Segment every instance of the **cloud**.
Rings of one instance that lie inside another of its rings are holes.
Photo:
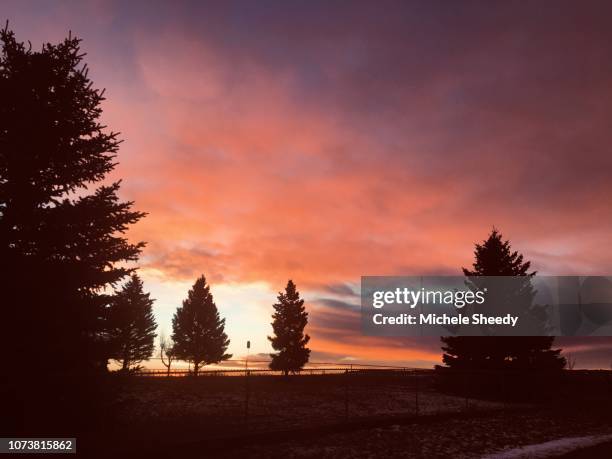
[[[170,23],[153,35],[143,26],[135,41],[136,59],[149,99],[148,115],[134,132],[141,138],[151,131],[160,141],[146,150],[146,160],[125,166],[125,174],[147,173],[145,183],[129,187],[129,195],[151,212],[140,233],[154,241],[149,262],[180,277],[190,268],[176,270],[168,259],[179,258],[184,266],[201,263],[196,247],[217,254],[206,262],[220,276],[247,281],[266,279],[276,283],[292,275],[308,285],[351,282],[363,274],[453,272],[470,262],[472,244],[483,237],[494,223],[542,270],[554,274],[603,271],[612,261],[599,247],[608,242],[612,220],[602,197],[612,192],[605,173],[612,165],[605,146],[612,141],[605,126],[610,114],[606,82],[612,70],[600,60],[606,32],[596,27],[588,44],[561,16],[551,25],[525,19],[515,10],[493,31],[486,20],[496,12],[485,7],[467,28],[440,11],[425,9],[418,20],[387,18],[389,33],[374,33],[367,20],[359,19],[333,27],[315,14],[307,14],[303,21],[332,41],[311,38],[313,33],[279,24],[269,28],[254,26],[252,39],[240,45],[227,37],[227,29],[206,31]],[[413,39],[435,36],[444,30],[448,39],[432,43]],[[285,33],[292,46],[271,45]],[[261,20],[272,24],[277,15],[269,12]],[[567,51],[550,37],[575,46]],[[137,120],[143,111],[139,111],[122,118]],[[222,21],[232,21],[215,9]],[[144,151],[129,154],[143,158]]]
[[[343,297],[358,297],[359,295],[351,285],[344,283],[339,283],[337,284],[327,284],[322,286],[321,289],[329,293]]]
[[[439,339],[428,337],[375,337],[362,335],[361,329],[360,306],[340,300],[328,298],[322,298],[310,301],[308,333],[312,335],[311,346],[314,352],[321,352],[330,353],[345,359],[353,360],[358,356],[356,360],[363,359],[371,363],[393,362],[397,365],[404,366],[429,366],[439,362],[441,353]]]

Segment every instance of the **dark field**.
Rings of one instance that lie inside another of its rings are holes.
[[[438,378],[431,372],[397,372],[371,371],[345,374],[282,377],[278,376],[171,378],[116,378],[112,399],[112,418],[107,422],[108,436],[114,439],[112,445],[103,445],[106,451],[173,457],[180,455],[201,457],[222,456],[253,457],[366,457],[378,454],[392,455],[403,452],[415,457],[435,457],[450,454],[456,457],[472,457],[506,448],[568,436],[612,432],[612,387],[607,373],[575,373],[564,378],[544,401],[510,401],[510,397],[478,397],[474,394],[441,392]],[[470,380],[462,377],[462,384]]]

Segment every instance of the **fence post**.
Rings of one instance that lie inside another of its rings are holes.
[[[245,382],[245,422],[248,428],[249,412],[249,408],[250,390],[249,383],[250,371],[248,370],[246,371]]]
[[[412,373],[414,374],[415,382],[415,410],[416,416],[419,416],[419,382],[418,373],[416,370]]]
[[[469,385],[469,373],[467,370],[465,373],[464,382],[465,402],[465,406],[466,412],[469,408],[469,399],[468,395]]]
[[[505,408],[507,408],[507,400],[506,395],[505,380],[503,372],[499,372],[500,379],[501,397],[504,409]]]
[[[349,401],[348,386],[349,380],[348,382],[349,374],[349,370],[345,370],[345,421],[348,421],[349,413]]]

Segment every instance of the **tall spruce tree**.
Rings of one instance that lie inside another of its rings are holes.
[[[280,292],[278,296],[278,303],[273,305],[275,311],[272,316],[273,320],[272,325],[274,333],[274,337],[268,337],[274,349],[279,352],[270,355],[272,359],[270,369],[284,372],[285,375],[299,371],[309,361],[310,351],[306,346],[310,339],[309,335],[303,333],[308,320],[308,314],[305,309],[303,300],[300,296],[293,281],[289,280],[284,293]]]
[[[21,374],[51,370],[64,374],[105,367],[108,356],[105,328],[109,297],[102,292],[131,272],[123,262],[136,260],[144,243],[131,244],[122,234],[145,214],[131,210],[133,203],[120,201],[117,195],[120,182],[101,184],[115,167],[119,143],[117,133],[106,131],[100,120],[103,91],[93,88],[80,48],[80,40],[70,36],[57,45],[45,44],[39,52],[15,40],[14,33],[6,28],[0,32],[2,50],[0,58],[0,259],[4,268],[2,279],[2,322],[7,325],[1,335],[9,342],[11,365]]]
[[[560,355],[561,350],[551,350],[554,337],[545,336],[499,337],[492,336],[472,337],[454,336],[456,337],[441,337],[443,344],[443,362],[449,367],[459,369],[562,369],[565,365],[565,358]],[[516,283],[512,283],[512,291],[504,293],[503,301],[520,305],[519,309],[526,311],[536,294],[531,284],[531,279],[536,273],[530,271],[530,261],[524,261],[523,255],[511,249],[510,241],[504,240],[501,234],[494,228],[488,238],[481,244],[475,244],[475,259],[472,269],[463,268],[463,273],[468,279],[467,283],[469,287],[482,289],[484,285],[479,278],[485,276],[515,276],[519,278]],[[538,309],[530,308],[528,313],[541,314]]]
[[[173,327],[172,339],[174,343],[172,353],[175,358],[192,362],[194,374],[197,376],[200,366],[219,362],[231,358],[231,354],[225,353],[230,342],[224,331],[225,319],[221,319],[209,288],[203,275],[196,280],[187,297],[182,303],[182,307],[178,307],[172,321]]]
[[[134,273],[126,284],[115,295],[112,301],[110,311],[110,338],[112,349],[112,358],[120,362],[123,371],[129,370],[132,366],[150,358],[153,353],[157,325],[153,315],[152,306],[154,301],[150,297],[149,293],[144,293],[142,280]]]

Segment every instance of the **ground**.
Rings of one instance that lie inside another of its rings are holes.
[[[568,437],[612,434],[612,393],[602,378],[596,390],[581,390],[590,397],[565,397],[544,402],[487,399],[441,392],[431,373],[372,373],[368,374],[282,377],[259,377],[131,378],[120,381],[113,399],[114,418],[110,423],[115,451],[146,451],[167,457],[385,457],[476,457],[522,446]]]
[[[481,417],[448,419],[440,419],[435,422],[421,424],[416,423],[358,430],[350,433],[335,434],[275,445],[253,446],[236,449],[231,452],[233,457],[265,458],[272,457],[314,458],[319,457],[350,458],[393,457],[400,455],[405,457],[426,458],[448,457],[457,458],[474,458],[504,450],[565,437],[569,435],[594,435],[612,432],[612,425],[586,413],[570,417],[560,416],[558,412],[543,410],[528,410],[524,412],[514,413],[502,411]]]

